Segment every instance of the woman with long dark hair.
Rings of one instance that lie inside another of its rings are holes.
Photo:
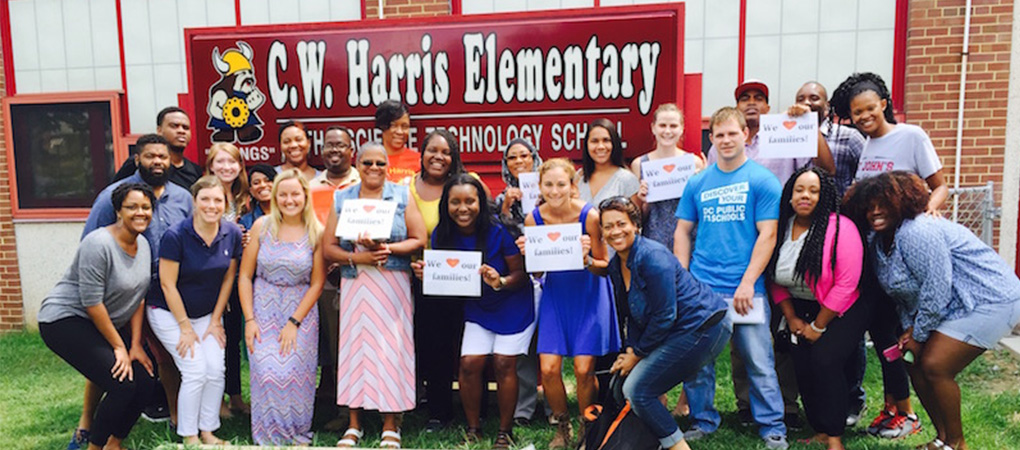
[[[497,383],[497,395],[499,410],[499,430],[492,449],[508,449],[513,443],[512,430],[517,394],[516,360],[519,355],[527,354],[534,328],[533,290],[529,276],[524,272],[523,259],[510,232],[497,218],[480,180],[466,174],[460,174],[450,179],[445,185],[440,204],[440,221],[433,233],[432,249],[480,251],[482,255],[481,275],[483,283],[481,298],[465,302],[459,376],[460,394],[467,422],[466,443],[478,442],[482,437],[480,417],[484,382],[483,373],[489,355],[493,355],[493,365]],[[421,260],[413,264],[417,275],[421,278],[424,265]]]
[[[833,93],[830,105],[837,116],[849,119],[867,138],[858,166],[856,180],[860,181],[893,170],[909,171],[923,179],[932,191],[925,212],[936,215],[948,196],[948,188],[943,176],[942,165],[931,141],[922,129],[914,125],[897,123],[892,110],[892,101],[889,90],[880,76],[872,73],[855,73],[846,79]],[[921,427],[918,416],[914,413],[909,395],[910,385],[905,364],[900,360],[889,362],[880,353],[896,342],[899,331],[888,297],[876,284],[873,271],[866,265],[864,273],[863,295],[872,305],[872,316],[868,331],[878,353],[882,368],[886,405],[866,429],[869,433],[880,437],[894,439],[919,432]],[[848,203],[849,208],[865,206]]]
[[[596,119],[589,124],[585,137],[586,146],[582,154],[582,170],[577,185],[578,191],[583,201],[596,205],[605,199],[616,196],[633,196],[637,194],[640,186],[639,179],[625,166],[622,142],[614,123],[606,119]]]
[[[785,184],[780,204],[780,214],[777,235],[779,239],[766,272],[773,301],[779,307],[786,319],[793,344],[790,351],[793,356],[798,384],[808,421],[817,433],[811,440],[827,445],[829,449],[844,449],[841,438],[846,425],[849,385],[844,367],[857,362],[853,357],[869,320],[868,303],[857,302],[863,261],[863,245],[856,227],[851,220],[839,214],[839,199],[834,179],[821,169],[814,167],[804,167],[795,172]]]
[[[903,353],[911,352],[915,360],[908,368],[914,387],[936,430],[936,439],[920,448],[931,450],[966,449],[960,409],[960,389],[955,380],[956,376],[985,351],[992,348],[1020,322],[1020,279],[992,248],[979,240],[968,228],[945,219],[925,214],[931,202],[927,187],[919,177],[909,172],[895,171],[857,182],[848,193],[850,215],[861,227],[872,231],[869,256],[880,285],[892,297],[904,333],[899,337],[898,346]]]

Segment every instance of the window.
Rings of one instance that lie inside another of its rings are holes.
[[[99,93],[15,96],[4,101],[4,111],[8,158],[13,164],[9,167],[11,174],[10,184],[15,219],[72,219],[86,216],[96,195],[110,183],[117,168],[126,155],[122,142],[118,93]]]

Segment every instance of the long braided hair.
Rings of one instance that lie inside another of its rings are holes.
[[[838,120],[835,116],[845,121],[851,119],[851,111],[850,104],[853,99],[860,94],[867,91],[875,92],[880,99],[886,100],[887,106],[884,111],[884,119],[890,124],[896,124],[897,122],[893,114],[893,104],[889,90],[885,82],[879,75],[870,72],[854,73],[841,83],[833,93],[830,100],[829,120],[834,123]]]
[[[808,281],[818,279],[822,271],[822,262],[825,239],[830,217],[834,212],[838,217],[840,208],[840,200],[834,179],[823,170],[813,166],[806,166],[796,171],[788,180],[784,187],[780,203],[780,213],[777,234],[778,242],[766,271],[768,281],[774,281],[776,266],[780,250],[789,228],[791,220],[795,215],[791,202],[794,186],[801,175],[810,172],[814,173],[819,177],[820,183],[819,199],[811,216],[811,224],[807,232],[806,239],[794,269],[795,279]],[[839,229],[839,220],[836,220],[835,238],[832,245],[831,268],[835,271]]]

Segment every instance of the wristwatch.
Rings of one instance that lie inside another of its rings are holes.
[[[298,320],[292,316],[288,318],[288,322],[292,323],[293,324],[297,327],[300,328],[301,324],[301,321]]]
[[[506,277],[500,276],[498,280],[497,286],[492,289],[495,291],[499,291],[503,289],[507,284],[507,282]]]

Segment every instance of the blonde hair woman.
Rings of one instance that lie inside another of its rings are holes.
[[[249,201],[248,178],[243,157],[237,147],[228,143],[216,143],[211,146],[206,159],[205,168],[205,175],[215,175],[223,185],[227,201],[223,218],[236,224],[238,218],[249,211]]]
[[[254,223],[251,232],[254,237],[244,250],[239,281],[240,301],[245,319],[245,338],[250,354],[252,439],[259,445],[309,445],[312,439],[311,424],[314,400],[318,348],[318,310],[313,308],[321,292],[326,277],[319,237],[323,228],[315,217],[310,200],[309,185],[297,169],[282,171],[275,179],[272,191],[271,212]]]

